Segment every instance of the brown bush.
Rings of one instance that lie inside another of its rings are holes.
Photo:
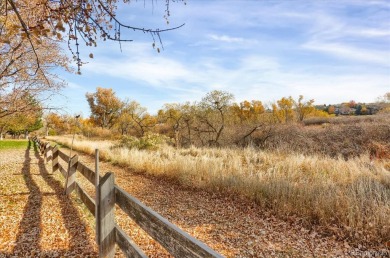
[[[99,127],[92,127],[94,128],[90,128],[87,130],[83,130],[82,132],[84,136],[88,138],[103,139],[109,140],[112,139],[116,139],[120,137],[120,135],[115,132],[112,132],[112,131],[108,129],[104,129]]]
[[[369,144],[369,148],[370,160],[373,161],[374,159],[383,160],[390,159],[390,144],[386,145],[376,142],[371,142],[373,143]]]
[[[390,116],[387,116],[387,119],[381,116],[372,116],[368,119],[356,119],[355,117],[338,119],[335,123],[332,118],[328,124],[322,125],[315,125],[307,126],[295,124],[285,125],[278,125],[273,134],[261,147],[267,149],[276,149],[284,151],[293,151],[305,154],[321,154],[336,158],[339,157],[346,159],[364,154],[370,151],[373,142],[386,146],[390,141]],[[254,137],[260,137],[255,134]]]
[[[320,125],[324,124],[329,123],[332,118],[326,117],[313,117],[315,118],[310,118],[303,121],[303,123],[305,126],[316,125]]]

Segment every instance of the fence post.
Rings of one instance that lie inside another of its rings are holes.
[[[49,160],[50,155],[49,157],[50,147],[51,147],[49,142],[45,144],[45,146],[44,151],[45,149],[44,155],[44,159],[46,162],[47,164]]]
[[[97,223],[99,224],[99,257],[114,257],[115,253],[115,244],[116,240],[115,223],[114,213],[115,207],[115,199],[114,174],[110,172],[103,177],[99,184],[99,215]]]
[[[69,163],[67,175],[66,186],[65,184],[66,190],[66,194],[69,195],[75,189],[76,177],[76,170],[78,161],[78,157],[79,156],[75,155],[71,158],[70,157]]]
[[[58,147],[56,144],[52,149],[52,173],[53,173],[59,169],[58,158],[59,153],[58,152]]]
[[[46,163],[46,143],[42,142],[42,147],[41,154],[43,157],[44,163]]]
[[[99,149],[95,149],[95,211],[96,231],[96,242],[99,246],[100,236],[99,238],[100,231],[99,227],[100,223],[99,222],[100,218],[99,213],[99,199],[100,201],[99,194],[99,153]]]
[[[40,140],[40,154],[43,155],[45,150],[44,151],[44,146],[45,146],[44,142],[41,142]]]

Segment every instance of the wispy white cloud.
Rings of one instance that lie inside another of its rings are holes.
[[[390,35],[390,30],[389,28],[385,29],[366,28],[360,28],[358,29],[352,30],[346,33],[363,37],[387,37],[387,39]]]
[[[84,87],[77,83],[72,82],[68,82],[67,85],[70,89],[75,90],[85,90],[85,87]]]
[[[373,14],[366,14],[373,17],[367,20],[342,12],[347,12],[347,8],[345,5],[363,4],[358,1],[350,3],[347,1],[341,3],[341,7],[335,8],[330,5],[326,5],[314,10],[315,14],[310,21],[310,25],[307,30],[306,38],[302,38],[303,43],[300,45],[304,50],[317,51],[323,54],[328,54],[332,57],[338,59],[345,59],[356,62],[368,62],[390,67],[390,31],[387,29],[390,24],[390,20],[377,17]],[[387,6],[388,15],[390,15],[390,7]]]
[[[360,0],[279,2],[269,1],[236,1],[221,1],[190,1],[187,6],[173,5],[173,24],[185,22],[186,26],[179,30],[161,35],[166,49],[158,55],[152,47],[152,42],[144,38],[133,43],[122,44],[123,54],[117,44],[100,45],[94,52],[95,58],[87,65],[83,67],[83,74],[92,80],[87,83],[121,90],[121,97],[129,97],[141,102],[147,98],[148,108],[154,111],[161,107],[162,103],[200,100],[207,92],[214,89],[224,90],[234,93],[238,102],[247,99],[258,99],[267,102],[291,95],[296,97],[301,94],[309,98],[314,98],[317,103],[333,103],[353,99],[366,102],[372,101],[390,88],[390,50],[388,46],[390,42],[389,20],[390,6],[387,1],[358,1]],[[134,12],[131,20],[143,23],[142,19]],[[359,10],[358,14],[350,10]],[[101,84],[107,81],[110,85]]]
[[[240,43],[245,41],[245,39],[244,38],[236,37],[231,37],[226,35],[222,35],[210,34],[208,37],[212,40],[225,42],[228,43]]]
[[[301,94],[310,98],[316,99],[317,103],[333,103],[347,99],[369,102],[381,94],[389,83],[386,84],[386,75],[366,73],[355,74],[353,70],[339,74],[315,73],[284,66],[277,58],[266,56],[250,55],[238,57],[234,67],[225,67],[223,62],[219,62],[218,58],[203,58],[191,63],[185,61],[172,58],[146,54],[142,52],[131,51],[127,57],[119,61],[102,60],[91,64],[88,68],[88,73],[103,75],[114,78],[119,77],[130,82],[140,81],[161,91],[170,92],[170,96],[166,100],[156,101],[155,104],[170,101],[180,102],[200,100],[207,92],[215,89],[229,91],[236,96],[237,101],[256,99],[266,101],[273,101],[282,97],[291,95],[296,97]],[[152,107],[153,112],[160,107]]]
[[[88,70],[101,74],[105,74],[114,77],[119,77],[125,79],[129,79],[143,81],[147,83],[155,86],[160,85],[168,85],[170,81],[174,81],[180,78],[189,76],[189,71],[183,67],[180,63],[164,58],[155,58],[148,60],[132,60],[129,62],[123,62],[119,63],[115,62],[111,62],[108,60],[102,63],[98,62],[94,63],[89,66]]]
[[[386,66],[390,66],[390,52],[385,50],[381,51],[379,50],[375,50],[364,48],[360,48],[346,45],[338,43],[326,43],[314,41],[307,43],[302,46],[307,49],[319,51],[330,54],[338,58],[346,58],[359,61],[370,62],[381,64]]]

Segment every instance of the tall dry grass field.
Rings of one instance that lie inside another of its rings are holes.
[[[335,158],[341,157],[347,159],[366,154],[369,150],[372,143],[379,143],[385,145],[390,144],[390,115],[376,115],[376,116],[317,118],[310,119],[305,121],[306,126],[294,123],[279,125],[274,127],[274,132],[261,147],[265,149],[284,151],[288,153],[292,151],[310,155],[314,153]],[[262,134],[261,130],[256,134]]]
[[[176,149],[168,146],[152,151],[122,148],[110,148],[114,142],[77,139],[73,148],[93,155],[95,148],[100,148],[101,158],[123,166],[127,166],[133,171],[146,173],[156,176],[162,176],[171,178],[185,185],[206,189],[210,191],[221,191],[232,194],[238,194],[251,198],[264,207],[272,210],[281,216],[297,215],[309,223],[313,223],[335,228],[343,228],[345,234],[364,241],[387,241],[390,235],[390,163],[386,161],[376,161],[371,165],[368,154],[346,160],[342,159],[335,159],[325,156],[308,155],[271,151],[262,151],[250,148],[242,149],[237,148],[223,149],[200,148]],[[65,145],[70,145],[72,139],[64,137],[49,137],[49,139]]]

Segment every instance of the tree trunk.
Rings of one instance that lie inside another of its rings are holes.
[[[191,129],[189,124],[187,120],[186,124],[187,126],[188,137],[189,145],[191,145],[192,144],[191,139]]]
[[[4,135],[3,135],[5,130],[5,126],[2,126],[0,129],[0,140],[3,140],[4,139]]]
[[[179,131],[178,129],[177,129],[175,129],[175,134],[176,148],[179,149],[180,147]]]

